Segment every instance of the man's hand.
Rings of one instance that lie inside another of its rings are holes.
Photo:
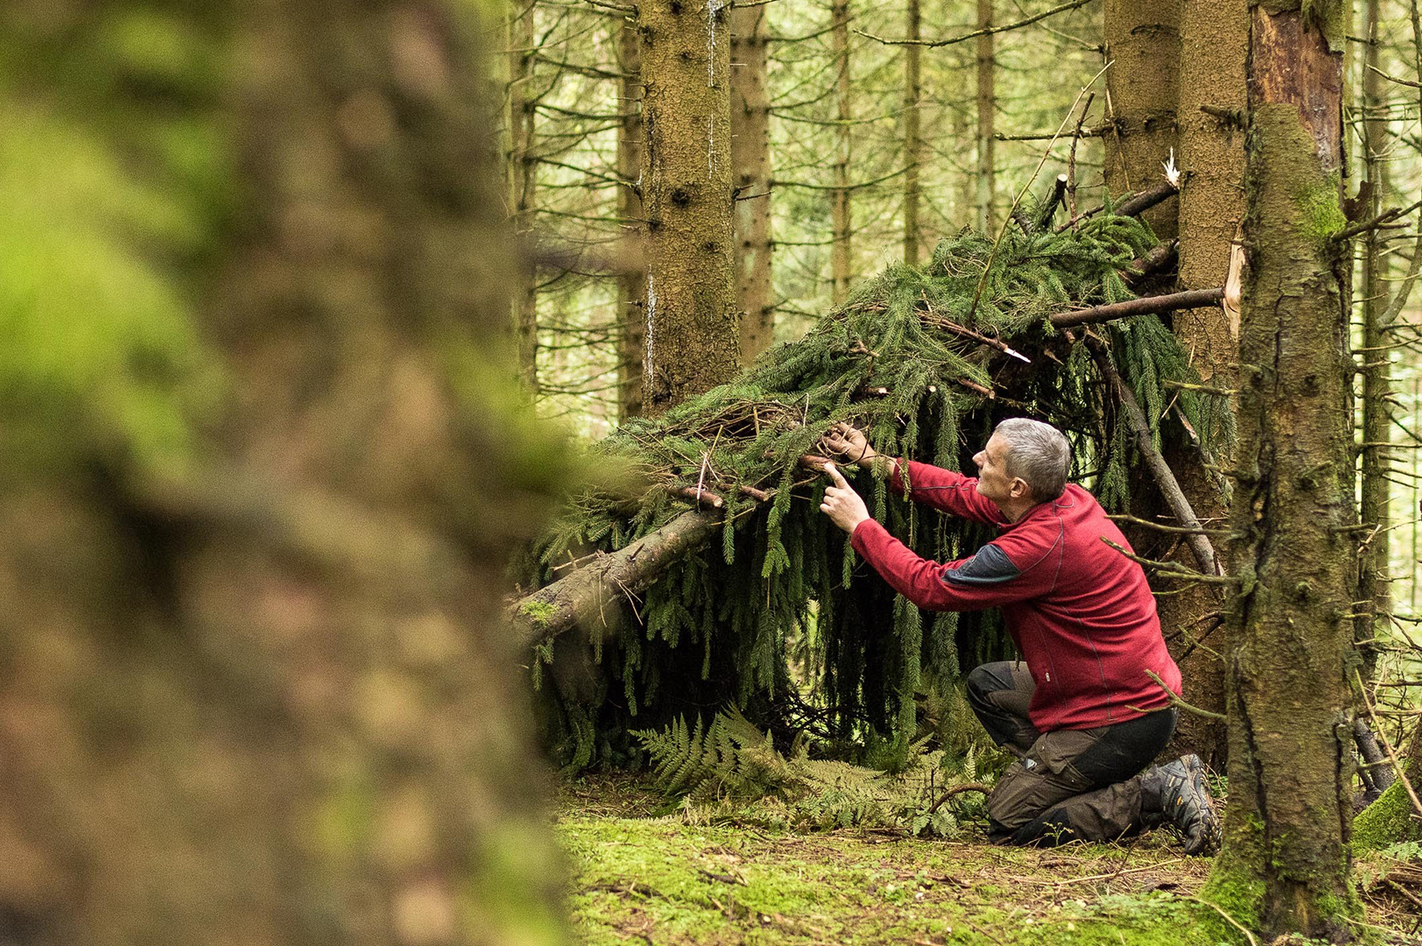
[[[826,448],[847,461],[856,463],[862,468],[869,468],[878,453],[869,445],[863,432],[848,424],[840,423],[833,426],[821,441]]]
[[[825,466],[825,473],[831,478],[833,485],[826,488],[820,511],[828,515],[837,526],[847,533],[852,534],[859,523],[870,518],[863,500],[848,483],[836,467],[832,463]]]

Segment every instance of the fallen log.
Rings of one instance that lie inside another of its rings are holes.
[[[1057,328],[1067,328],[1083,324],[1104,322],[1119,318],[1148,314],[1155,314],[1182,309],[1199,308],[1218,304],[1224,297],[1223,287],[1188,291],[1143,297],[1131,300],[1053,314],[1048,319]]]
[[[621,609],[623,599],[643,591],[667,565],[700,546],[721,524],[721,516],[698,510],[691,510],[680,515],[667,524],[618,551],[597,557],[593,562],[517,601],[508,610],[507,618],[521,646],[531,647],[557,636],[579,622],[599,621],[608,626],[608,615]]]

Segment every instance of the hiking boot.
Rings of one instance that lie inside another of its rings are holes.
[[[1163,766],[1154,766],[1140,775],[1142,794],[1142,816],[1147,828],[1170,823],[1183,835],[1185,854],[1209,854],[1217,850],[1220,839],[1220,827],[1203,780],[1204,765],[1196,755],[1190,754]]]

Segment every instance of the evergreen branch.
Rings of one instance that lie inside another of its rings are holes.
[[[1001,225],[978,282],[972,303],[968,312],[967,321],[971,324],[975,315],[993,263],[997,255],[1014,213],[1050,156],[1052,148],[1075,113],[1076,107],[1090,88],[1110,67],[1112,63],[1108,61],[1079,92],[1035,168],[1013,202]]]

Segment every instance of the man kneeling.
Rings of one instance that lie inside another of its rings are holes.
[[[1201,761],[1193,755],[1143,771],[1173,735],[1177,712],[1149,670],[1179,696],[1182,676],[1164,644],[1153,598],[1141,567],[1103,542],[1103,537],[1128,550],[1128,543],[1088,491],[1066,481],[1072,453],[1065,436],[1048,424],[1020,418],[1003,421],[974,460],[980,472],[976,479],[923,463],[893,461],[889,484],[916,502],[1001,529],[1001,535],[967,558],[943,564],[921,559],[870,517],[864,502],[833,465],[821,510],[850,535],[853,548],[896,590],[923,609],[964,612],[998,606],[1023,661],[991,663],[975,668],[967,679],[969,703],[993,740],[1019,756],[988,798],[991,839],[1004,843],[1057,843],[1073,839],[1108,841],[1146,827],[1172,823],[1184,836],[1186,853],[1208,852],[1218,844],[1219,827],[1205,788]],[[839,424],[823,441],[831,451],[867,469],[878,457],[860,430]]]

